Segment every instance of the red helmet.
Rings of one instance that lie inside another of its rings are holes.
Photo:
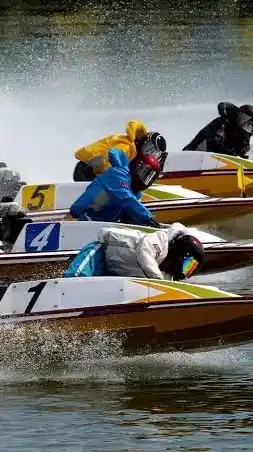
[[[156,156],[140,153],[136,158],[138,161],[148,166],[155,171],[160,171],[160,165],[159,161]]]
[[[164,164],[168,154],[166,151],[166,141],[165,139],[160,133],[156,132],[149,132],[146,137],[146,138],[142,143],[139,149],[139,151],[143,154],[153,155],[154,156],[159,160],[161,168],[161,172],[163,170]]]
[[[130,169],[132,177],[132,184],[135,191],[141,191],[146,189],[152,185],[155,180],[159,177],[161,170],[160,162],[154,155],[144,154],[141,152],[131,161],[130,165]]]

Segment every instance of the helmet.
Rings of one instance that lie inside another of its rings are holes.
[[[222,102],[218,104],[218,111],[222,119],[231,123],[234,123],[238,117],[239,109],[237,106],[229,102]]]
[[[151,154],[155,154],[158,152],[156,151],[165,152],[166,150],[166,141],[165,139],[160,133],[156,132],[149,132],[145,141],[142,146],[141,151],[141,152]]]
[[[174,280],[181,280],[187,278],[189,278],[198,271],[203,264],[205,257],[205,253],[204,248],[201,242],[195,237],[187,234],[188,235],[179,235],[169,244],[169,248],[165,266],[164,270],[171,274],[172,274]]]
[[[149,133],[148,133],[146,138],[141,145],[140,150],[141,153],[155,156],[159,161],[160,163],[161,170],[163,170],[164,164],[167,156],[166,147],[166,141],[164,137],[157,132],[151,132]]]
[[[247,133],[248,134],[252,135],[253,133],[253,106],[249,105],[242,105],[239,109],[239,111],[237,119],[237,124],[242,131]]]
[[[146,189],[151,186],[158,177],[160,175],[161,169],[159,161],[156,157],[152,155],[144,154],[140,153],[130,162],[129,166],[131,174],[132,180],[132,187],[134,191],[138,192]]]

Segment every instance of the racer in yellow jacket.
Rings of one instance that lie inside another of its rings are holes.
[[[74,181],[91,181],[97,176],[101,174],[111,166],[108,157],[109,149],[116,148],[123,151],[131,162],[139,152],[147,153],[155,156],[159,161],[162,169],[167,156],[166,149],[166,142],[163,136],[156,132],[149,132],[144,124],[138,121],[133,120],[128,122],[125,135],[114,134],[103,138],[90,145],[78,149],[75,154],[75,158],[80,161],[76,165],[73,176]]]

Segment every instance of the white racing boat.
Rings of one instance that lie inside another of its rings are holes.
[[[195,225],[217,223],[221,223],[230,219],[244,218],[250,218],[253,213],[253,198],[217,198],[209,197],[194,191],[185,189],[180,186],[162,185],[156,184],[143,193],[142,200],[145,204],[153,213],[159,222],[170,224],[178,220],[188,226]],[[72,204],[87,187],[89,183],[85,182],[74,182],[72,183],[44,184],[45,185],[29,185],[22,187],[16,198],[17,202],[28,211],[30,216],[36,221],[51,219],[58,220],[64,219],[69,212],[69,209]]]
[[[160,178],[160,184],[173,184],[181,185],[186,188],[192,190],[196,190],[209,196],[224,197],[233,197],[241,195],[241,191],[238,185],[238,180],[237,173],[239,168],[243,169],[245,175],[247,179],[247,186],[246,188],[247,196],[253,196],[253,161],[236,156],[227,155],[201,151],[184,151],[182,152],[169,152],[165,164],[164,171]]]
[[[107,277],[97,277],[41,280],[11,284],[1,288],[0,299],[0,335],[14,334],[10,325],[25,326],[28,342],[32,328],[39,328],[43,333],[43,327],[61,332],[70,332],[73,338],[80,337],[85,339],[96,332],[111,334],[120,341],[123,353],[128,354],[143,354],[163,351],[167,352],[176,350],[185,351],[201,351],[251,342],[253,338],[253,298],[225,292],[213,287],[139,278]]]
[[[110,226],[124,228],[133,228],[147,232],[152,232],[157,230],[153,228],[134,225],[126,225],[117,223],[61,221],[63,222],[56,222],[36,223],[26,224],[20,233],[10,253],[0,253],[0,281],[10,282],[53,277],[61,277],[71,261],[79,252],[82,247],[90,242],[98,240],[99,233],[101,228]],[[203,243],[206,253],[206,261],[204,265],[201,269],[201,274],[217,272],[248,266],[253,264],[253,244],[239,245],[239,244],[227,242],[218,237],[201,231],[195,228],[189,228],[189,231],[194,235]]]

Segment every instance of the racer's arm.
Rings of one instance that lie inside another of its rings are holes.
[[[199,131],[197,135],[193,138],[191,142],[184,147],[183,150],[196,150],[202,141],[207,140],[211,140],[209,139],[215,138],[216,134],[221,128],[223,124],[223,120],[219,117],[212,121]]]
[[[111,149],[109,152],[109,160],[112,166],[112,167],[107,173],[107,178],[103,180],[103,184],[111,195],[122,206],[123,213],[132,218],[139,223],[148,225],[152,219],[152,213],[139,201],[140,193],[134,194],[131,189],[131,177],[129,167],[129,160],[123,151],[116,149]]]
[[[162,252],[158,237],[156,232],[155,232],[145,236],[145,237],[141,239],[138,245],[137,252],[137,261],[139,265],[145,274],[148,278],[165,279],[159,267],[157,260],[161,253]]]
[[[75,218],[79,218],[90,206],[91,205],[95,195],[98,193],[96,180],[94,180],[79,197],[72,205],[70,208],[70,212],[71,216]],[[101,186],[100,189],[101,191]]]
[[[112,196],[116,198],[121,205],[125,213],[134,219],[143,224],[149,224],[152,219],[152,215],[150,211],[138,200],[131,190],[129,186],[127,186],[125,182],[123,182],[124,186],[121,185],[122,181],[119,174],[116,175],[115,180],[114,186],[111,191]]]
[[[241,146],[236,147],[235,149],[236,155],[237,155],[243,158],[248,158],[247,154],[250,152],[250,136],[249,136],[245,134],[242,138],[241,142]]]

